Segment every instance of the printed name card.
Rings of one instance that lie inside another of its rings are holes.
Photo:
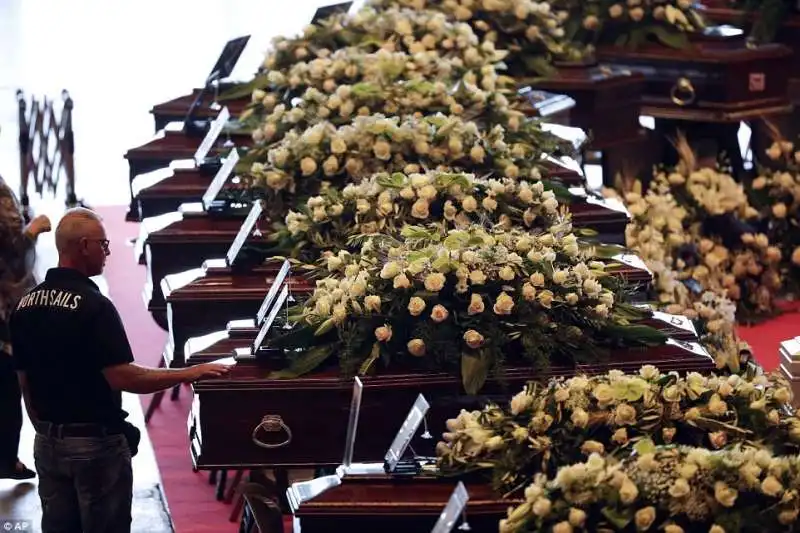
[[[284,284],[274,305],[269,315],[261,327],[253,343],[252,350],[254,355],[261,347],[265,338],[273,323],[278,313],[285,303],[287,301],[289,293],[288,286]]]
[[[235,145],[226,158],[225,161],[218,171],[207,189],[203,195],[202,199],[203,207],[207,210],[220,192],[234,169],[240,158]]]
[[[341,465],[348,467],[352,464],[355,441],[357,433],[357,429],[360,413],[360,408],[363,392],[363,384],[357,375],[354,379],[353,393],[351,401],[343,461]]]
[[[273,282],[256,315],[256,326],[260,327],[263,323],[271,307],[273,302],[285,280],[290,270],[290,264],[288,260],[284,260],[282,265],[275,277]]]
[[[708,357],[709,359],[713,359],[709,352],[704,349],[699,343],[683,341],[670,338],[671,339],[667,339],[666,344],[678,347],[693,353],[697,355]]]
[[[216,119],[210,124],[209,129],[200,145],[195,153],[194,158],[195,163],[197,166],[201,165],[208,155],[211,149],[218,138],[222,130],[230,118],[230,113],[227,107],[223,107]]]
[[[696,336],[697,334],[696,329],[691,320],[684,316],[670,314],[658,311],[653,311],[652,316],[656,319],[675,327],[691,333]]]
[[[261,215],[263,210],[261,201],[256,201],[253,205],[250,212],[241,227],[226,255],[226,260],[229,267],[233,265],[241,250],[254,228],[256,223]]]
[[[641,258],[636,255],[630,254],[620,254],[613,256],[614,260],[626,265],[649,273],[652,275],[652,273],[646,265]]]
[[[460,480],[448,501],[444,509],[431,532],[434,533],[450,533],[453,529],[456,523],[464,514],[469,497],[469,495],[463,483]]]
[[[387,472],[394,472],[405,453],[430,407],[429,404],[421,393],[417,398],[391,445],[385,456],[385,464]]]

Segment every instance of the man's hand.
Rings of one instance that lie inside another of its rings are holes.
[[[202,379],[216,378],[221,377],[229,373],[232,367],[231,365],[227,365],[216,363],[204,363],[186,369],[188,377],[187,381],[193,382]]]
[[[41,233],[45,233],[51,231],[51,222],[49,218],[45,215],[39,215],[32,220],[27,226],[26,231],[31,234],[34,238],[38,237]]]

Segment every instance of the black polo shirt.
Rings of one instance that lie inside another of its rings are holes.
[[[92,280],[76,270],[65,268],[53,268],[48,271],[45,280],[22,297],[12,314],[10,325],[15,369],[26,372],[33,407],[40,420],[58,424],[71,423],[97,423],[112,427],[121,423],[128,415],[122,408],[121,392],[111,389],[102,372],[104,367],[133,362],[133,354],[120,317],[112,302],[101,293],[98,287]]]

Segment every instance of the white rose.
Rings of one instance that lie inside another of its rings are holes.
[[[407,348],[410,354],[414,356],[419,357],[424,356],[426,352],[426,347],[424,341],[420,339],[413,339],[407,343]]]
[[[375,335],[376,339],[380,342],[387,342],[391,339],[392,335],[392,331],[391,326],[385,325],[375,329]]]
[[[483,345],[484,341],[484,337],[478,332],[474,330],[470,329],[464,333],[463,338],[466,343],[470,348],[474,349],[478,349]]]

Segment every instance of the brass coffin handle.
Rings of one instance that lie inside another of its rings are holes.
[[[680,77],[670,91],[671,101],[679,106],[686,106],[694,103],[696,96],[696,92],[691,81],[684,77]]]
[[[292,439],[292,433],[289,427],[285,424],[280,415],[266,415],[254,429],[252,433],[252,439],[253,443],[262,448],[271,449],[279,448],[288,445]],[[274,433],[283,431],[286,435],[286,439],[282,442],[276,443],[268,443],[261,441],[258,437],[258,433],[262,430],[268,433]]]

